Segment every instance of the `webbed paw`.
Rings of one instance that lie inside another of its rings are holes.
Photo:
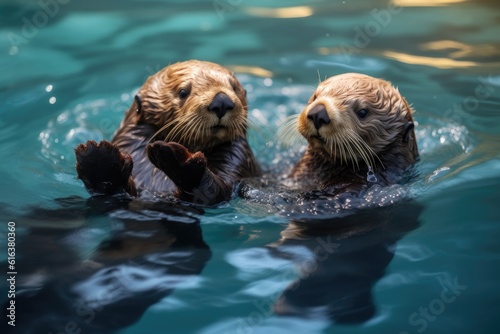
[[[161,141],[157,141],[147,146],[147,151],[149,159],[156,167],[164,172],[180,189],[189,191],[196,187],[198,187],[205,172],[207,167],[207,160],[202,152],[190,153],[189,150],[182,145],[174,142],[170,142],[166,143]]]
[[[122,154],[116,146],[107,141],[101,141],[98,143],[94,141],[88,141],[84,144],[80,144],[75,148],[76,162],[76,169],[78,176],[83,182],[91,195],[112,195],[124,192],[128,192],[134,195],[136,191],[131,180],[131,175],[133,167],[133,163],[132,158],[128,155]]]

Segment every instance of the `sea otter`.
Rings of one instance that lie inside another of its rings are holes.
[[[345,192],[357,192],[373,184],[388,185],[398,182],[404,173],[418,158],[418,151],[414,131],[413,110],[398,90],[387,81],[356,73],[347,73],[331,77],[319,84],[302,113],[286,125],[288,129],[296,129],[308,142],[307,150],[290,174],[290,178],[295,187],[308,191],[326,191],[331,194],[337,194]]]
[[[260,170],[246,139],[247,125],[247,107],[246,92],[235,76],[226,68],[210,62],[192,60],[171,64],[150,77],[139,90],[132,105],[111,142],[103,141],[97,143],[92,140],[75,148],[77,173],[91,195],[111,195],[124,192],[134,196],[143,190],[153,193],[173,193],[180,199],[206,205],[211,205],[231,199],[233,188],[241,178],[258,175]]]

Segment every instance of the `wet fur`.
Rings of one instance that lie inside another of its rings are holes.
[[[209,205],[230,199],[234,185],[242,178],[259,174],[259,168],[246,139],[247,119],[247,108],[246,93],[234,75],[226,69],[213,63],[192,60],[170,65],[148,79],[140,89],[135,100],[111,142],[89,142],[79,145],[76,149],[78,177],[82,180],[91,194],[112,194],[124,191],[132,195],[136,194],[135,189],[144,190],[154,193],[173,193],[181,199]],[[224,93],[234,104],[234,108],[220,118],[207,109],[218,93]],[[182,96],[181,89],[189,92],[187,97]]]
[[[358,191],[367,185],[367,174],[371,165],[379,185],[387,185],[397,182],[401,176],[418,158],[418,151],[413,126],[413,110],[397,90],[388,81],[354,73],[348,73],[332,77],[320,83],[304,110],[295,121],[298,131],[309,143],[306,152],[294,168],[290,176],[299,186],[308,188],[308,190],[327,190],[331,192]],[[323,104],[327,110],[330,123],[324,124],[317,130],[307,114],[319,104]],[[361,109],[366,109],[369,114],[361,120],[356,113]]]

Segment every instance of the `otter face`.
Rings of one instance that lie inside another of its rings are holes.
[[[336,161],[355,165],[359,167],[359,162],[363,161],[369,166],[375,166],[380,160],[379,156],[408,139],[409,133],[413,127],[411,115],[413,111],[405,100],[389,82],[360,74],[348,73],[331,77],[320,84],[297,120],[297,128],[301,135],[306,138],[313,149],[324,151]]]
[[[247,109],[246,92],[233,74],[222,66],[208,62],[192,60],[170,65],[149,78],[139,91],[138,96],[137,108],[140,115],[140,121],[157,126],[156,139],[176,142],[194,151],[204,148],[208,148],[224,142],[228,142],[246,135],[247,121]]]

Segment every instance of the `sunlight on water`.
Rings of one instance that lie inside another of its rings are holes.
[[[277,259],[269,254],[268,249],[249,249],[247,250],[237,251],[227,254],[226,261],[239,269],[238,275],[240,279],[250,281],[253,277],[262,275],[263,272],[267,272],[271,273],[275,270],[280,270],[285,269],[291,265],[290,262],[282,259]]]

